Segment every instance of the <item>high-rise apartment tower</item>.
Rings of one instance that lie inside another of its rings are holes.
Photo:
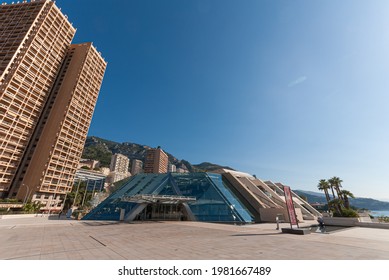
[[[167,173],[168,165],[168,157],[166,153],[160,148],[159,147],[155,149],[150,149],[146,151],[146,155],[144,167],[144,173]]]
[[[72,187],[75,173],[82,151],[107,63],[91,44],[69,45],[76,31],[52,1],[44,0],[0,5],[0,196],[16,197],[20,199],[38,201],[49,207],[52,201],[57,207]]]

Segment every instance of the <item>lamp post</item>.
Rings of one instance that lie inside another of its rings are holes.
[[[94,196],[95,189],[96,183],[97,181],[95,179],[92,193],[92,199]]]
[[[72,203],[71,209],[73,209],[76,202],[77,197],[78,195],[79,189],[81,182],[81,178],[79,178],[78,184],[75,196],[73,201],[73,205]]]
[[[24,186],[27,188],[27,192],[26,193],[23,201],[23,205],[27,204],[26,203],[27,198],[30,192],[30,189],[28,185],[24,184],[21,185]]]
[[[84,193],[83,200],[81,206],[85,205],[84,204],[86,195],[88,190],[89,180],[88,178],[87,181]]]
[[[62,205],[61,210],[59,211],[63,211],[65,206],[66,201],[68,193],[69,192],[66,192]]]
[[[53,208],[51,206],[53,198],[55,201],[56,197],[56,193],[54,193],[52,197],[51,195],[50,198],[48,206],[49,207],[48,210],[48,217],[50,217],[51,208]]]
[[[95,200],[94,199],[94,196],[96,195],[94,195],[96,183],[97,182],[95,179],[94,184],[94,185],[92,193],[91,201]]]

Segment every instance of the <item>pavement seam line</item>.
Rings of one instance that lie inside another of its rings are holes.
[[[106,247],[108,246],[94,237],[90,235],[88,236],[102,245]]]

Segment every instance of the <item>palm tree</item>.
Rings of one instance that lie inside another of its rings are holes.
[[[328,190],[330,187],[330,186],[327,180],[323,179],[322,178],[319,182],[318,187],[318,189],[324,191],[326,197],[327,203],[328,204],[331,199],[330,198],[330,194],[329,196]]]
[[[335,180],[334,182],[333,178],[329,179],[328,180],[329,186],[332,192],[333,198],[334,200],[336,197],[334,192]]]
[[[337,193],[338,197],[338,198],[342,199],[342,197],[340,193],[340,188],[342,188],[342,187],[341,183],[343,182],[339,177],[333,176],[335,177],[332,177],[329,181],[331,180],[331,184],[333,184],[333,186],[335,189]]]
[[[340,193],[343,198],[345,208],[349,209],[350,207],[349,197],[351,198],[355,198],[353,194],[349,191],[347,190],[343,190],[341,191],[340,192]]]

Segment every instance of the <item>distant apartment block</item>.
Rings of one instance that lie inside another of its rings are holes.
[[[143,171],[143,163],[142,161],[137,159],[133,159],[131,162],[131,174],[134,175],[139,174],[137,173],[142,173]]]
[[[131,174],[128,170],[129,168],[129,159],[127,156],[120,154],[116,154],[112,156],[110,166],[110,171],[111,171],[107,179],[108,183],[114,183],[118,181],[122,180],[132,175]]]
[[[120,154],[114,154],[111,159],[110,168],[110,169],[112,172],[116,172],[127,173],[129,168],[129,159],[127,156]]]
[[[182,168],[177,168],[176,171],[178,173],[188,173],[190,172],[186,169]]]
[[[70,45],[75,29],[52,1],[47,0],[0,5],[0,197],[16,197],[20,199],[27,198],[44,203],[46,208],[52,207],[52,200],[59,209],[67,193],[71,191],[76,173],[106,67],[106,63],[91,43]]]
[[[110,169],[107,167],[100,167],[100,172],[106,176],[108,176],[110,172]]]
[[[144,173],[167,173],[168,169],[168,157],[166,153],[160,148],[155,148],[157,149],[150,149],[146,151],[146,155],[144,167]]]
[[[111,184],[122,180],[127,178],[131,176],[131,173],[129,172],[124,173],[120,172],[110,172],[110,173],[107,178],[107,183]]]
[[[176,165],[169,163],[168,166],[168,172],[172,173],[177,172],[177,170]]]

